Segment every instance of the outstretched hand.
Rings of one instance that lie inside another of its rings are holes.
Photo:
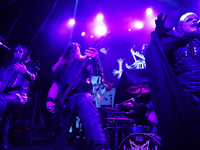
[[[156,26],[155,30],[158,34],[158,35],[162,37],[163,36],[168,32],[174,28],[172,27],[168,27],[170,28],[165,27],[165,23],[167,16],[166,14],[164,18],[163,17],[163,13],[160,13],[157,17],[157,19],[155,21]]]

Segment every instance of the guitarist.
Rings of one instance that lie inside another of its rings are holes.
[[[50,112],[55,113],[56,111],[54,106],[58,103],[55,104],[55,100],[59,92],[60,96],[65,90],[67,86],[73,78],[81,64],[86,58],[90,58],[83,69],[75,83],[67,96],[66,100],[64,102],[63,109],[60,117],[63,117],[62,128],[61,132],[58,136],[54,143],[54,150],[62,150],[67,148],[68,144],[69,128],[72,121],[78,114],[80,118],[84,128],[87,145],[87,149],[92,150],[104,150],[106,140],[101,125],[99,113],[92,95],[92,87],[90,81],[91,75],[102,75],[103,73],[97,50],[94,48],[90,48],[85,51],[85,56],[81,55],[80,49],[80,45],[77,43],[71,43],[68,47],[64,53],[59,59],[57,63],[51,68],[55,74],[51,88],[49,89],[46,106]]]
[[[7,141],[7,136],[10,125],[11,117],[12,117],[12,113],[20,108],[27,102],[29,89],[29,85],[35,80],[36,76],[36,72],[39,70],[35,63],[36,62],[30,61],[30,56],[27,57],[27,60],[22,62],[20,61],[27,52],[27,50],[25,46],[20,45],[16,45],[11,52],[15,51],[14,52],[14,58],[9,60],[9,57],[5,57],[4,60],[3,64],[1,65],[0,76],[0,85],[1,93],[0,98],[1,96],[0,103],[0,111],[3,111],[3,116],[1,120],[0,129],[0,149],[7,149],[8,142]],[[10,82],[7,82],[9,75],[15,71],[15,73],[9,81]],[[4,91],[2,89],[6,82],[8,83]]]

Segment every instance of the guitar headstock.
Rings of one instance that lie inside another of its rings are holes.
[[[107,33],[102,36],[95,42],[94,47],[97,48],[99,46],[101,46],[111,33],[109,32]]]

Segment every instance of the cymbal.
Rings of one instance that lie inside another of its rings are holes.
[[[104,109],[112,111],[116,111],[116,109],[115,108],[107,107],[100,107],[100,109]],[[122,111],[118,109],[117,109],[117,111]]]
[[[128,107],[135,107],[133,106],[138,107],[143,107],[147,106],[143,103],[135,102],[126,102],[128,103],[124,103],[123,106]]]
[[[142,93],[149,93],[150,92],[149,85],[150,84],[138,84],[140,85],[135,85],[130,87],[126,89],[126,92],[135,94]]]
[[[136,121],[134,119],[126,118],[104,118],[107,120],[113,120],[126,121]]]

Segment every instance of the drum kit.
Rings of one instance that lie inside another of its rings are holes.
[[[107,149],[114,150],[159,150],[161,145],[161,139],[158,134],[159,130],[158,129],[158,123],[153,106],[152,102],[150,100],[150,102],[146,104],[141,102],[136,102],[136,98],[140,97],[143,93],[148,93],[150,92],[148,84],[139,84],[141,85],[132,86],[126,89],[126,92],[134,94],[135,96],[121,103],[117,104],[114,105],[114,108],[108,107],[101,107],[100,109],[106,110],[107,114],[107,117],[102,119],[103,126],[104,130],[107,140],[108,146],[107,144]],[[135,113],[134,107],[135,108],[143,108],[141,107],[146,107],[147,109],[146,116],[149,123],[150,123],[150,126],[145,126],[143,125],[135,124],[135,120],[130,118],[124,117],[128,114],[132,114]],[[125,112],[119,109],[121,106],[129,108],[133,109],[131,111]],[[153,125],[153,129],[149,127]]]

